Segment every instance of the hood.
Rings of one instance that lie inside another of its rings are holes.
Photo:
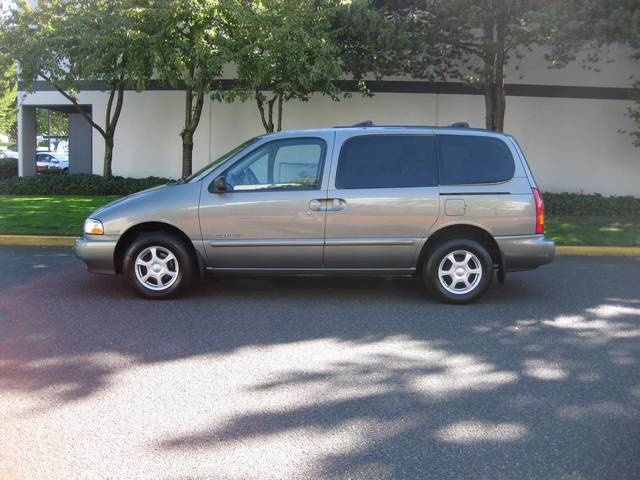
[[[114,207],[124,206],[126,204],[136,201],[142,197],[146,197],[159,191],[168,189],[173,187],[175,185],[169,184],[165,184],[154,187],[120,198],[113,201],[104,205],[93,212],[89,217],[92,218],[100,219],[100,214],[105,212],[105,211]]]

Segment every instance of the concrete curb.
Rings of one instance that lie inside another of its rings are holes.
[[[76,237],[62,236],[49,236],[27,235],[0,235],[0,245],[23,246],[73,246]]]
[[[556,246],[556,253],[559,255],[574,255],[597,256],[640,256],[640,247],[624,247],[602,246]]]
[[[76,237],[64,236],[14,235],[0,235],[0,245],[23,246],[73,246]],[[606,256],[640,256],[640,247],[610,247],[588,246],[557,246],[555,252],[559,255],[565,255]]]

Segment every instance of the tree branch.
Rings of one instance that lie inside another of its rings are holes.
[[[114,83],[111,87],[109,97],[107,104],[106,114],[105,118],[105,122],[106,130],[109,131],[110,130],[111,114],[112,105],[116,90],[116,84]]]
[[[81,107],[78,103],[76,99],[62,88],[59,84],[42,72],[39,72],[39,75],[48,83],[52,86],[69,101],[91,126],[97,130],[105,139],[107,137],[105,130],[92,119]]]
[[[269,132],[269,127],[267,123],[265,117],[264,102],[261,97],[260,99],[259,92],[256,92],[255,98],[261,117],[262,123],[264,128],[267,133]]]
[[[112,135],[115,130],[122,108],[123,103],[124,91],[125,86],[124,81],[121,80],[118,85],[117,92],[117,97],[115,110],[112,118],[109,124],[109,130]]]

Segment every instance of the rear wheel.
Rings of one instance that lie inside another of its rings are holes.
[[[123,262],[124,273],[139,293],[148,298],[160,299],[173,297],[181,292],[191,283],[195,271],[192,258],[189,251],[181,240],[170,234],[163,232],[144,233],[134,240],[127,250]]]
[[[477,241],[465,239],[453,239],[438,245],[429,255],[425,262],[423,270],[423,280],[427,287],[436,295],[439,300],[450,303],[461,304],[469,303],[477,299],[485,293],[491,283],[493,275],[493,263],[490,255],[486,248]]]

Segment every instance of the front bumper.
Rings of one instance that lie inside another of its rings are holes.
[[[547,239],[542,235],[520,235],[516,236],[510,236],[494,237],[500,249],[504,268],[506,272],[529,270],[548,263],[552,262],[555,257],[555,242]]]
[[[76,256],[81,259],[86,263],[88,271],[95,273],[108,274],[113,275],[116,273],[115,268],[114,256],[117,240],[104,240],[90,239],[83,237],[76,239],[74,248]]]

